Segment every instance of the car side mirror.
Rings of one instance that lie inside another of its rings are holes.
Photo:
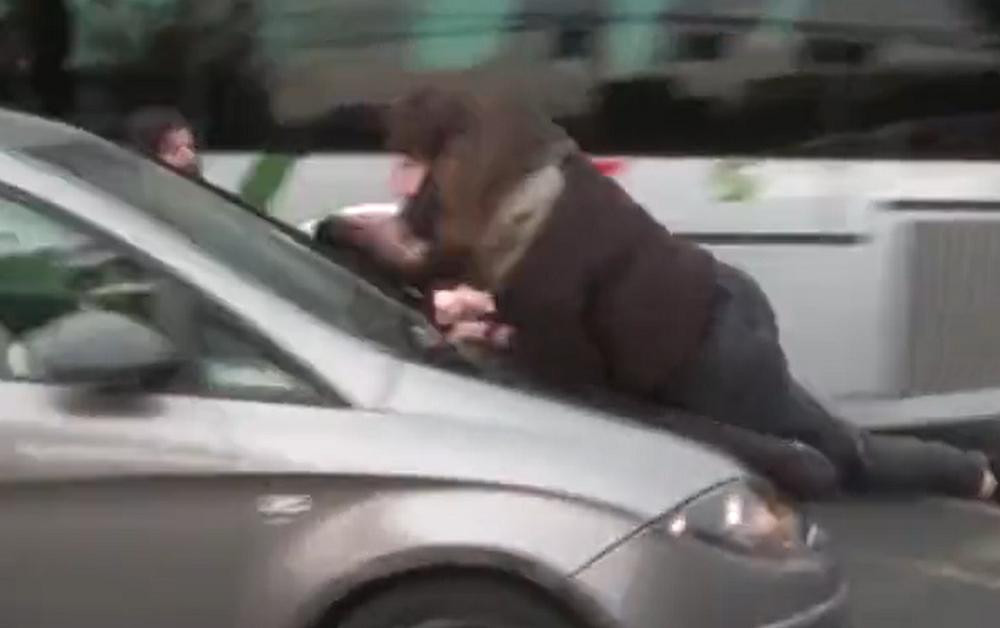
[[[153,380],[171,375],[180,368],[182,361],[173,344],[156,330],[121,314],[98,310],[83,310],[60,317],[28,335],[22,342],[33,370],[44,380],[51,383],[115,388],[142,386]]]

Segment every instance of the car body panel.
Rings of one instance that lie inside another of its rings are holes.
[[[578,405],[557,401],[425,367],[410,364],[402,371],[387,399],[387,408],[416,414],[453,416],[463,422],[495,427],[501,425],[533,442],[548,442],[563,450],[554,461],[568,454],[578,463],[564,467],[572,474],[566,480],[580,487],[587,486],[585,494],[631,512],[647,520],[660,515],[707,488],[745,475],[745,471],[729,458],[660,430]],[[517,448],[519,459],[528,451]]]
[[[651,526],[604,555],[574,577],[621,625],[637,628],[655,628],[663,625],[663,617],[669,617],[672,625],[706,628],[729,628],[736,625],[758,628],[813,628],[841,626],[846,622],[847,590],[838,569],[824,552],[810,552],[780,561],[734,554],[691,539],[674,539],[657,526]],[[740,610],[736,621],[733,610],[737,605]]]
[[[30,384],[0,382],[0,439],[9,446],[9,466],[0,470],[0,573],[10,584],[0,588],[0,623],[7,626],[136,625],[168,627],[180,622],[192,625],[227,625],[238,607],[233,592],[238,591],[247,566],[244,557],[252,507],[242,506],[238,495],[221,491],[205,494],[213,479],[234,468],[237,458],[218,421],[218,409],[204,400],[163,396],[104,395],[86,391]]]
[[[590,437],[584,428],[574,438],[545,426],[547,415],[539,413],[535,426],[506,426],[500,412],[495,424],[412,413],[344,411],[240,402],[227,403],[228,431],[243,459],[241,465],[256,472],[281,474],[298,473],[452,481],[532,491],[577,500],[630,515],[637,525],[663,514],[705,489],[741,476],[738,466],[669,437],[659,442],[656,434],[622,427],[620,436],[611,428]],[[662,471],[664,457],[688,468],[678,478]]]
[[[180,624],[190,626],[233,626],[243,604],[242,594],[251,565],[247,549],[254,547],[253,502],[222,485],[214,485],[203,475],[183,482],[178,479],[111,477],[61,480],[49,478],[0,484],[0,504],[5,512],[0,522],[0,572],[7,584],[0,591],[0,621],[6,626],[46,626],[52,628],[83,626],[168,628]]]
[[[256,535],[247,605],[239,626],[295,628],[310,625],[349,595],[371,583],[416,572],[446,569],[473,569],[508,574],[550,589],[574,606],[589,611],[595,605],[567,587],[568,575],[593,558],[590,548],[612,544],[635,528],[632,518],[571,500],[509,487],[490,487],[450,482],[395,482],[377,478],[355,478],[270,476],[268,486],[288,497],[311,497],[311,512],[297,517],[269,516],[270,524]]]
[[[456,463],[469,444],[450,452],[451,438],[414,448],[419,432],[435,429],[424,422],[342,410],[159,396],[108,396],[38,385],[0,383],[0,393],[10,404],[0,417],[0,434],[12,445],[18,466],[0,479],[0,501],[8,515],[0,524],[3,548],[0,573],[18,574],[19,585],[0,592],[4,624],[62,626],[65,618],[125,627],[160,609],[145,625],[168,625],[182,618],[199,625],[290,626],[367,579],[391,575],[395,570],[447,564],[509,569],[514,564],[526,574],[557,582],[636,527],[639,521],[615,509],[579,498],[570,487],[545,493],[533,479],[534,465],[501,465],[504,438],[491,439],[498,454],[486,465]],[[155,586],[160,579],[169,584],[169,596]],[[187,603],[170,609],[178,597]]]
[[[170,396],[109,395],[63,387],[0,381],[0,394],[4,401],[0,410],[0,434],[9,446],[17,464],[16,479],[26,481],[48,479],[119,477],[223,472],[232,468],[238,459],[224,433],[218,401]]]

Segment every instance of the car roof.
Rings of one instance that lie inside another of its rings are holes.
[[[21,149],[42,146],[63,144],[75,141],[93,141],[94,137],[84,131],[59,122],[49,120],[36,116],[7,109],[0,108],[0,147],[7,149]]]

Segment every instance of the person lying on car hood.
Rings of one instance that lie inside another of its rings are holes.
[[[669,232],[615,182],[602,174],[560,128],[518,100],[421,88],[395,104],[389,118],[388,147],[421,165],[440,203],[431,239],[395,234],[384,239],[406,245],[391,251],[376,245],[371,249],[406,277],[449,277],[493,296],[498,320],[514,329],[505,350],[516,365],[539,380],[568,391],[610,390],[637,400],[683,409],[719,422],[805,444],[821,452],[836,469],[838,484],[851,489],[920,490],[973,498],[995,498],[997,482],[987,456],[913,439],[874,436],[829,413],[790,375],[771,304],[757,283],[746,273],[716,259],[708,250]]]

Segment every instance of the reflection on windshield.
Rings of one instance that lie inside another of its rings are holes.
[[[32,148],[25,151],[29,156],[68,172],[177,230],[214,258],[263,287],[343,331],[370,340],[402,357],[413,357],[419,350],[413,342],[412,327],[427,325],[423,318],[408,308],[388,298],[375,288],[312,249],[308,240],[295,231],[270,220],[207,186],[177,175],[151,162],[108,144],[95,141]]]
[[[438,333],[421,314],[393,299],[314,249],[311,240],[296,230],[264,216],[224,192],[186,178],[110,144],[78,141],[70,144],[30,148],[24,151],[31,157],[63,170],[169,225],[226,266],[344,332],[369,341],[401,358],[549,397],[570,400],[529,380],[499,358],[472,362],[442,341]]]

